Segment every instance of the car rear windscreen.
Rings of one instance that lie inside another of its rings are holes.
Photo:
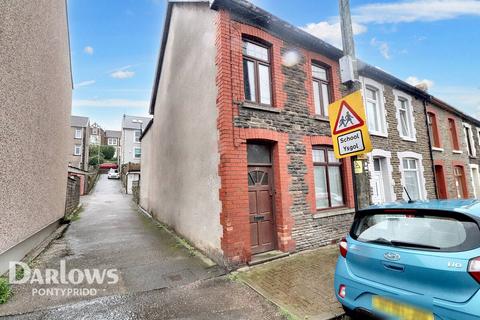
[[[434,212],[422,213],[389,213],[378,211],[371,214],[363,214],[355,220],[352,230],[351,236],[358,241],[375,243],[385,245],[404,247],[420,250],[429,250],[451,252],[455,252],[471,250],[480,247],[480,230],[476,222],[465,216],[453,213],[451,217],[444,213],[436,216]]]

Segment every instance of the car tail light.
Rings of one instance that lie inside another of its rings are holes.
[[[340,253],[345,259],[348,251],[348,245],[346,239],[347,238],[343,238],[339,243],[339,247]]]
[[[469,263],[468,270],[469,274],[479,283],[480,283],[480,257],[479,257],[472,259]]]
[[[345,298],[346,296],[346,287],[345,285],[340,285],[339,290],[339,292],[338,293],[341,298]]]

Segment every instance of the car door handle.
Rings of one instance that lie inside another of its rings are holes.
[[[399,272],[404,272],[405,268],[405,266],[397,264],[385,263],[383,263],[384,267],[388,270]]]

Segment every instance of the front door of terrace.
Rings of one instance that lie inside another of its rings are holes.
[[[248,169],[249,206],[250,210],[249,214],[250,226],[251,249],[253,254],[261,253],[275,249],[274,217],[273,194],[273,181],[270,146],[262,144],[248,144],[248,160],[249,164]]]

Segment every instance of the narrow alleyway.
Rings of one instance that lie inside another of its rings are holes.
[[[106,175],[102,175],[91,195],[82,198],[83,208],[79,220],[73,222],[62,237],[53,242],[50,246],[35,262],[33,266],[43,271],[47,268],[59,269],[61,259],[66,261],[66,271],[74,269],[118,269],[119,281],[115,284],[90,285],[83,283],[72,287],[85,288],[97,288],[97,296],[66,296],[62,295],[48,296],[32,295],[32,289],[47,288],[69,288],[73,285],[60,285],[18,284],[13,287],[14,296],[8,304],[0,306],[0,315],[23,313],[104,296],[124,294],[181,286],[200,280],[215,277],[225,272],[217,266],[209,267],[198,258],[192,255],[165,231],[138,212],[130,196],[123,194],[120,181],[106,179]]]

